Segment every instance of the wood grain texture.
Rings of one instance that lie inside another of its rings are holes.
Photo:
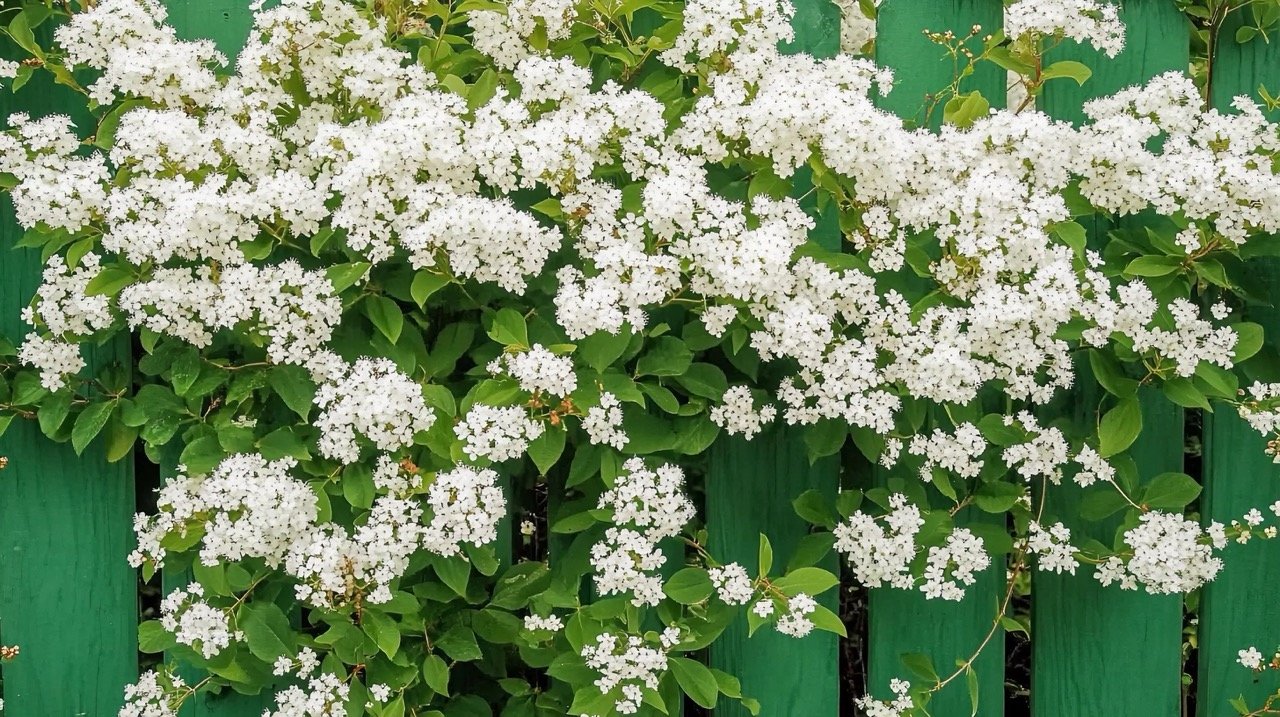
[[[723,437],[713,444],[706,491],[710,551],[723,562],[737,561],[752,575],[757,575],[759,533],[767,534],[774,548],[775,565],[784,565],[808,527],[794,512],[790,501],[811,488],[833,497],[837,488],[838,464],[834,458],[823,459],[811,468],[800,432],[793,429],[773,429],[748,442],[738,437]],[[839,714],[838,639],[831,633],[815,632],[801,640],[785,636],[766,625],[748,639],[745,619],[735,621],[711,647],[709,664],[741,678],[743,694],[761,701],[761,717],[834,717]],[[719,717],[744,717],[750,713],[738,705],[724,700],[714,713]],[[820,602],[833,610],[837,608],[835,591],[829,591]],[[834,571],[839,569],[833,553],[818,566]]]
[[[1201,714],[1232,714],[1227,701],[1241,695],[1255,708],[1280,686],[1280,674],[1265,674],[1260,678],[1236,663],[1238,651],[1253,645],[1266,654],[1280,644],[1280,602],[1275,598],[1280,586],[1280,542],[1254,540],[1245,545],[1231,545],[1224,553],[1224,567],[1217,579],[1205,588],[1201,605],[1199,669],[1197,703]],[[1205,415],[1204,492],[1202,511],[1206,521],[1217,520],[1228,524],[1252,508],[1263,509],[1280,499],[1280,469],[1264,452],[1266,439],[1248,426],[1230,406],[1219,406],[1213,414]],[[1264,83],[1272,93],[1280,76],[1280,42],[1262,42],[1260,37],[1242,45],[1233,40],[1241,12],[1223,29],[1213,71],[1211,104],[1227,112],[1235,95],[1247,95],[1259,102],[1258,87]],[[1249,306],[1245,318],[1265,325],[1269,351],[1280,348],[1274,337],[1280,332],[1280,311],[1274,306],[1280,287],[1280,260],[1253,261],[1257,278],[1264,286],[1273,306]],[[1270,119],[1275,122],[1278,113],[1272,111]]]
[[[969,660],[989,632],[1004,585],[1004,562],[998,558],[968,589],[964,601],[926,600],[922,593],[883,588],[869,591],[869,687],[875,696],[887,697],[892,678],[912,679],[901,660],[903,653],[921,653],[929,656],[943,677],[954,671],[957,660]],[[966,36],[974,25],[981,25],[980,37],[994,31],[1002,22],[1001,4],[980,0],[918,0],[914,2],[884,2],[877,18],[876,61],[895,70],[895,89],[879,103],[911,123],[937,128],[943,119],[940,105],[925,117],[930,98],[952,82],[956,70],[944,48],[928,40],[923,32],[952,30],[958,36]],[[1004,713],[1004,640],[998,635],[981,652],[973,665],[979,680],[979,714],[985,717],[998,717]],[[928,707],[934,715],[969,715],[972,707],[965,679],[957,679],[937,694]],[[993,106],[1003,106],[1005,97],[1004,74],[989,65],[981,68],[959,86],[961,92],[980,90]],[[958,525],[998,519],[968,508],[957,516]],[[877,470],[877,483],[887,478]]]
[[[123,700],[122,686],[136,678],[137,573],[125,561],[133,543],[131,520],[135,502],[132,464],[127,460],[108,465],[98,442],[77,457],[69,445],[47,440],[33,421],[17,419],[0,440],[0,454],[9,457],[9,467],[0,473],[0,643],[20,646],[20,657],[4,666],[5,715],[92,717],[115,714]],[[18,316],[39,286],[42,262],[37,251],[11,249],[21,236],[7,194],[0,201],[0,333],[18,344],[29,328]],[[83,100],[39,72],[19,94],[0,93],[0,121],[19,109],[36,118],[56,113],[71,114],[85,135],[92,131],[92,119],[85,114]],[[129,363],[128,341],[85,349],[86,376],[111,363]],[[41,42],[48,43],[50,27],[40,27]]]
[[[1081,715],[1125,715],[1129,717],[1169,717],[1180,714],[1182,597],[1155,596],[1100,586],[1088,565],[1080,567],[1075,576],[1035,573],[1033,580],[1033,658],[1032,705],[1036,717],[1077,717]],[[1112,60],[1090,49],[1069,44],[1053,52],[1047,62],[1073,58],[1087,63],[1095,73],[1082,87],[1066,79],[1051,82],[1039,104],[1052,117],[1078,123],[1084,119],[1082,104],[1092,97],[1103,96],[1167,71],[1186,71],[1189,61],[1188,26],[1172,0],[1129,0],[1121,11],[1127,30],[1126,50]],[[1183,412],[1154,391],[1141,396],[1144,430],[1130,451],[1144,482],[1162,472],[1183,470]],[[1063,518],[1077,514],[1084,490],[1066,482],[1061,486],[1049,486],[1046,512],[1068,524],[1076,540],[1094,538],[1111,545],[1119,519],[1095,523]],[[1070,399],[1078,423],[1096,425],[1101,393],[1085,362],[1081,362],[1077,387]],[[1104,242],[1107,225],[1100,222],[1090,227],[1092,242]]]

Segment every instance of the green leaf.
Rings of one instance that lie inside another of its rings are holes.
[[[447,277],[427,271],[419,271],[415,275],[410,288],[410,294],[413,300],[420,308],[425,307],[427,301],[430,296],[450,283]]]
[[[763,576],[768,574],[773,564],[773,550],[770,542],[768,538],[765,534],[761,533],[760,538],[758,555],[759,567],[759,574]]]
[[[707,599],[713,591],[714,587],[707,570],[695,567],[687,567],[678,571],[667,580],[663,587],[664,593],[675,602],[685,605],[689,605],[699,603]]]
[[[397,342],[404,326],[404,315],[395,301],[385,296],[373,295],[368,297],[365,303],[365,312],[380,333],[393,343]]]
[[[285,404],[298,415],[301,420],[306,421],[313,404],[316,391],[316,386],[305,369],[295,365],[274,366],[269,375],[268,383]]]
[[[448,630],[435,641],[436,646],[452,659],[458,661],[467,661],[478,660],[483,656],[472,630],[462,625],[456,625]]]
[[[707,709],[715,708],[719,692],[717,683],[714,676],[707,667],[691,659],[680,657],[668,657],[668,663],[681,689],[697,704]]]
[[[614,334],[601,331],[588,336],[577,343],[575,354],[586,365],[597,371],[602,373],[618,359],[626,350],[632,338],[629,332]]]
[[[72,429],[71,438],[73,447],[78,456],[83,453],[86,446],[102,431],[115,406],[115,401],[92,403],[85,407],[77,417]]]
[[[713,364],[697,362],[690,365],[685,372],[675,377],[675,381],[690,394],[718,401],[723,397],[728,388],[728,382],[723,370]]]
[[[444,583],[460,596],[465,597],[471,572],[471,562],[460,556],[448,557],[438,556],[432,560],[436,573]]]
[[[524,316],[516,310],[509,308],[503,308],[494,315],[491,325],[487,333],[496,342],[508,347],[529,348],[529,343],[527,325]]]
[[[976,120],[986,116],[990,109],[990,105],[986,98],[978,90],[963,94],[958,94],[948,100],[943,109],[943,122],[963,128],[971,126]]]
[[[352,507],[367,510],[371,507],[376,495],[376,491],[370,467],[363,463],[355,463],[343,469],[341,485],[343,497]]]
[[[541,475],[546,475],[559,459],[563,453],[566,442],[566,430],[561,427],[550,426],[544,429],[543,433],[537,438],[530,442],[527,452],[537,467]]]
[[[50,395],[46,400],[42,402],[37,411],[38,422],[42,433],[52,439],[69,414],[73,396],[72,391],[68,390]]]
[[[1021,486],[1003,482],[991,482],[981,485],[974,495],[974,503],[982,511],[995,514],[1001,514],[1006,512],[1015,505],[1020,498],[1024,495],[1025,489]]]
[[[829,502],[818,490],[810,489],[793,500],[792,505],[797,515],[810,523],[830,529],[834,527],[836,521],[830,510]]]
[[[900,657],[901,662],[907,670],[917,677],[928,682],[937,683],[939,679],[931,659],[928,655],[921,653],[903,653]]]
[[[1164,394],[1174,403],[1181,406],[1191,408],[1200,408],[1208,411],[1212,411],[1209,401],[1190,379],[1177,377],[1165,381],[1162,387]]]
[[[448,687],[450,672],[449,667],[443,658],[435,654],[430,654],[425,658],[422,669],[423,679],[432,690],[441,695],[448,696]]]
[[[250,653],[267,663],[271,663],[281,656],[293,656],[295,638],[288,619],[279,606],[270,602],[244,604],[239,614],[237,625],[244,633]]]
[[[1165,276],[1183,268],[1182,260],[1177,257],[1164,255],[1150,255],[1135,258],[1125,268],[1124,273],[1131,276],[1154,277]]]
[[[177,642],[173,635],[164,629],[158,620],[148,620],[141,623],[138,627],[138,647],[140,652],[148,654],[161,653],[176,646]]]
[[[1264,340],[1264,331],[1261,325],[1249,322],[1242,322],[1230,326],[1238,337],[1234,353],[1234,361],[1238,363],[1255,355],[1262,347]]]
[[[102,268],[96,276],[87,283],[84,293],[89,296],[96,296],[101,295],[114,296],[122,289],[137,279],[134,274],[128,270],[112,266],[107,266]]]
[[[978,715],[979,703],[979,683],[976,672],[971,665],[966,665],[965,670],[966,682],[968,689],[968,693],[971,706],[971,713],[970,717],[975,717]]]
[[[1099,454],[1105,458],[1118,454],[1132,445],[1142,430],[1142,416],[1140,402],[1136,396],[1121,401],[1103,416],[1099,429]]]
[[[1201,486],[1189,475],[1176,472],[1168,472],[1156,476],[1146,487],[1139,502],[1147,507],[1159,509],[1173,509],[1180,510],[1184,508],[1197,498],[1201,492]]]
[[[1095,378],[1102,387],[1110,393],[1122,398],[1133,396],[1137,390],[1139,382],[1125,375],[1123,368],[1113,355],[1096,349],[1090,349],[1088,353],[1091,367]]]
[[[1088,521],[1094,522],[1102,520],[1126,508],[1129,504],[1125,497],[1115,490],[1107,486],[1103,486],[1099,490],[1087,492],[1081,502],[1079,510],[1080,517]]]
[[[1041,76],[1044,81],[1057,78],[1070,78],[1075,80],[1079,85],[1083,85],[1092,75],[1092,70],[1081,62],[1066,60],[1055,62],[1044,69]]]
[[[355,262],[346,264],[333,265],[326,269],[326,275],[333,287],[334,293],[340,293],[351,286],[364,277],[371,265],[367,262]]]
[[[773,581],[775,586],[790,598],[802,593],[812,596],[818,595],[839,584],[839,578],[829,571],[815,567],[803,567],[795,570],[780,578]]]
[[[15,43],[28,52],[40,59],[44,59],[45,55],[36,41],[27,12],[23,11],[18,13],[9,24],[8,33]]]
[[[361,622],[362,629],[388,658],[394,658],[399,649],[401,637],[396,621],[384,613],[371,609],[367,609],[362,613]]]
[[[685,373],[691,365],[693,355],[683,340],[667,334],[658,338],[649,344],[648,351],[641,356],[637,364],[637,376],[651,375],[658,376],[677,376]]]

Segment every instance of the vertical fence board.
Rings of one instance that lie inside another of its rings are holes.
[[[115,714],[123,700],[122,686],[136,677],[137,574],[124,560],[132,546],[131,518],[135,504],[133,470],[128,460],[107,464],[99,440],[78,457],[68,444],[56,444],[44,437],[34,421],[18,418],[0,440],[0,454],[9,458],[9,467],[0,473],[0,644],[20,646],[21,656],[4,666],[5,714],[79,717]],[[7,196],[0,203],[0,333],[18,343],[30,328],[18,317],[40,283],[42,261],[37,250],[11,248],[22,236]],[[38,73],[19,94],[0,97],[0,120],[21,109],[35,118],[57,113],[71,114],[82,133],[92,132],[93,120],[83,111],[83,99]],[[131,363],[127,340],[84,349],[87,376],[112,363]],[[49,25],[40,28],[41,42],[49,42]]]
[[[1280,585],[1280,543],[1255,539],[1244,545],[1231,545],[1224,553],[1224,569],[1204,590],[1200,616],[1198,695],[1198,713],[1203,715],[1232,714],[1228,701],[1242,694],[1254,709],[1280,686],[1280,677],[1271,672],[1260,679],[1237,663],[1237,651],[1254,645],[1267,656],[1280,644],[1280,602],[1275,601],[1276,586]],[[1205,416],[1204,493],[1202,512],[1206,521],[1217,520],[1228,524],[1252,508],[1263,510],[1280,498],[1280,470],[1264,452],[1266,440],[1242,421],[1231,407],[1219,405],[1214,413]],[[1212,73],[1211,104],[1227,112],[1235,95],[1249,95],[1257,102],[1259,85],[1265,84],[1273,92],[1280,72],[1280,45],[1257,38],[1241,46],[1233,39],[1243,12],[1238,12],[1223,29]],[[1246,307],[1246,319],[1263,324],[1269,338],[1280,332],[1280,312],[1274,304],[1280,285],[1280,261],[1268,260],[1256,276],[1273,305]],[[1279,348],[1272,338],[1268,351]]]
[[[1099,585],[1089,566],[1082,566],[1075,576],[1036,573],[1033,582],[1033,713],[1038,717],[1073,717],[1086,714],[1122,714],[1128,717],[1166,717],[1179,714],[1182,601],[1179,596],[1156,597]],[[1082,103],[1169,70],[1186,72],[1189,62],[1188,23],[1171,0],[1130,0],[1121,10],[1128,31],[1125,51],[1112,60],[1088,47],[1061,47],[1046,60],[1081,59],[1095,71],[1083,87],[1061,79],[1049,84],[1039,106],[1055,118],[1078,122],[1083,119]],[[1163,471],[1182,471],[1183,413],[1154,391],[1141,396],[1144,422],[1143,432],[1130,451],[1144,481]],[[1081,362],[1077,389],[1072,397],[1078,421],[1096,424],[1100,392],[1085,362]],[[1060,517],[1076,514],[1083,493],[1076,485],[1067,483],[1049,487],[1047,511]],[[1098,523],[1068,523],[1076,539],[1094,538],[1111,545],[1117,521]],[[1100,221],[1091,228],[1092,242],[1105,242],[1107,225]]]
[[[1002,595],[1005,571],[1002,560],[994,560],[991,568],[980,574],[962,602],[927,600],[921,593],[882,588],[869,591],[869,688],[878,696],[886,696],[891,678],[911,679],[900,658],[905,653],[928,654],[942,677],[951,674],[958,660],[967,660],[984,641],[993,623],[995,607]],[[952,30],[957,36],[966,36],[974,25],[981,25],[980,37],[995,31],[1002,23],[1001,4],[979,0],[916,0],[912,2],[885,2],[880,9],[877,24],[876,60],[895,71],[894,89],[881,105],[907,120],[937,129],[942,119],[941,104],[928,111],[934,95],[951,83],[957,70],[943,48],[927,39],[923,32]],[[985,717],[1003,715],[1004,656],[1003,639],[999,635],[983,649],[973,666],[979,678],[979,713]],[[928,705],[932,715],[969,715],[972,709],[966,681],[959,678],[938,693]],[[959,88],[963,92],[979,89],[994,107],[1003,105],[1005,94],[1004,73],[986,62]],[[991,517],[968,508],[957,516],[958,525],[991,519]]]
[[[813,488],[833,499],[838,489],[839,463],[831,457],[810,465],[800,430],[774,427],[748,442],[737,437],[722,437],[712,446],[706,484],[707,539],[715,554],[725,562],[737,561],[754,575],[758,568],[757,548],[760,532],[769,535],[779,565],[784,564],[809,527],[792,511],[792,499]],[[760,700],[763,714],[814,717],[836,717],[839,713],[839,657],[837,636],[818,631],[802,639],[788,637],[764,627],[749,639],[744,619],[731,624],[709,650],[709,664],[740,677],[744,695]],[[795,40],[783,50],[828,57],[839,51],[839,11],[830,0],[795,0]],[[840,247],[839,233],[828,217],[820,219],[814,239],[830,250]],[[737,703],[723,702],[714,711],[718,717],[746,717],[750,713]],[[819,601],[827,607],[836,610],[838,597],[833,590]],[[838,572],[836,557],[830,554],[819,566]],[[810,176],[806,167],[796,173],[797,185],[807,184]]]
[[[719,439],[713,446],[707,488],[709,542],[715,555],[723,560],[740,562],[752,575],[757,569],[758,533],[767,533],[775,551],[775,563],[784,564],[808,528],[794,513],[790,501],[807,490],[816,489],[832,497],[836,490],[839,466],[834,458],[825,458],[810,467],[800,430],[783,428],[762,433],[749,442],[737,437]],[[791,715],[809,717],[834,717],[839,714],[838,641],[831,633],[815,632],[802,639],[791,638],[765,626],[748,638],[744,619],[733,623],[711,647],[711,665],[740,677],[744,695],[760,700],[763,715]],[[736,703],[723,702],[714,712],[718,717],[745,717],[749,713]],[[824,596],[823,604],[835,610],[836,596],[833,591]],[[835,556],[830,556],[819,566],[837,571]]]

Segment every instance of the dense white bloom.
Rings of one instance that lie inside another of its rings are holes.
[[[529,615],[524,617],[523,624],[525,629],[531,631],[543,631],[558,632],[563,629],[564,625],[560,617],[554,615],[550,615],[545,617],[536,615]]]
[[[787,612],[779,617],[775,624],[777,631],[785,635],[798,638],[808,635],[814,629],[814,623],[807,617],[818,608],[816,601],[810,596],[801,592],[787,600]]]
[[[194,647],[207,659],[217,655],[233,641],[243,639],[243,634],[232,630],[229,623],[227,611],[213,606],[203,599],[203,588],[197,583],[193,583],[184,588],[175,589],[161,601],[160,625],[167,631],[173,634],[177,642]]]
[[[85,361],[81,355],[79,344],[45,338],[33,333],[26,336],[18,354],[19,361],[40,370],[41,383],[44,388],[50,391],[58,391],[66,385],[68,377],[77,373],[85,366]]]
[[[929,599],[938,598],[954,601],[963,600],[965,587],[973,584],[976,580],[975,573],[986,569],[991,563],[990,556],[985,552],[983,540],[965,528],[955,528],[942,545],[929,548],[926,555],[926,565],[920,590]]]
[[[1105,0],[1020,0],[1006,8],[1004,27],[1006,34],[1013,39],[1032,33],[1049,36],[1059,34],[1081,43],[1087,42],[1110,57],[1116,57],[1124,47],[1125,28],[1119,17],[1119,6]]]
[[[910,563],[918,551],[915,538],[924,522],[918,507],[909,503],[904,495],[894,494],[890,499],[891,512],[883,518],[884,525],[874,517],[861,511],[855,512],[846,522],[836,526],[834,532],[837,539],[834,547],[840,553],[844,554],[857,581],[868,588],[875,588],[885,584],[901,589],[912,589],[916,581],[909,571]]]
[[[463,451],[473,460],[484,457],[497,463],[524,455],[531,441],[541,436],[545,429],[543,424],[530,418],[524,408],[518,406],[496,407],[476,403],[454,428],[455,435],[465,443]]]
[[[488,369],[493,374],[505,373],[516,379],[523,390],[537,394],[547,394],[557,397],[566,397],[577,388],[577,377],[574,371],[572,359],[567,356],[558,356],[538,343],[528,350],[517,353],[505,353],[489,364]]]
[[[427,490],[427,500],[432,516],[423,533],[423,545],[427,550],[443,555],[452,555],[458,552],[461,543],[483,545],[497,540],[498,523],[506,516],[506,499],[495,471],[487,469],[480,470],[459,464],[451,471],[438,473]]]
[[[743,605],[749,602],[754,595],[754,586],[744,567],[737,563],[730,563],[723,566],[709,569],[709,576],[720,600],[730,605]]]
[[[772,422],[776,415],[776,408],[771,405],[766,405],[756,410],[755,401],[748,386],[734,386],[725,392],[722,404],[711,409],[709,416],[712,421],[724,429],[730,435],[742,434],[745,439],[749,440],[762,430],[764,425]]]
[[[648,469],[641,458],[631,458],[623,465],[624,471],[615,480],[614,487],[602,493],[597,504],[599,508],[612,510],[615,527],[608,528],[603,539],[592,546],[590,561],[595,574],[595,585],[600,594],[632,593],[632,602],[638,605],[656,605],[662,598],[662,578],[654,573],[666,563],[667,558],[658,545],[659,541],[676,535],[694,516],[695,508],[683,491],[685,475],[677,466],[666,464],[654,470]]]
[[[391,452],[412,444],[415,433],[429,429],[435,420],[435,414],[426,406],[420,386],[398,370],[390,359],[360,359],[343,375],[318,387],[314,403],[322,409],[314,424],[321,432],[318,444],[323,456],[348,464],[357,461],[361,453],[355,434],[360,434],[380,451]]]
[[[901,717],[915,706],[909,694],[910,690],[910,683],[896,678],[890,681],[890,690],[894,695],[893,699],[886,701],[877,700],[869,694],[855,699],[855,705],[865,713],[866,717]]]
[[[978,428],[972,424],[962,423],[957,428],[952,436],[936,428],[929,436],[917,435],[913,437],[907,448],[909,453],[924,457],[924,462],[920,469],[920,478],[926,482],[932,482],[932,471],[936,468],[943,469],[963,478],[973,478],[978,476],[984,464],[980,459],[987,445]]]
[[[1097,568],[1097,577],[1104,586],[1117,581],[1123,589],[1136,589],[1141,583],[1150,594],[1166,594],[1191,592],[1216,577],[1222,566],[1222,560],[1213,555],[1211,546],[1201,539],[1206,534],[1199,524],[1177,515],[1156,511],[1143,513],[1140,525],[1126,531],[1123,536],[1124,543],[1134,552],[1127,560],[1115,556]]]
[[[582,427],[587,432],[589,440],[594,444],[608,445],[617,450],[622,450],[629,440],[622,427],[623,421],[623,413],[619,399],[613,393],[603,392],[600,396],[599,404],[588,409],[582,421]]]
[[[1263,655],[1256,647],[1251,647],[1244,649],[1238,651],[1238,658],[1237,662],[1248,669],[1255,670],[1263,669]]]
[[[640,685],[656,690],[660,680],[668,665],[666,651],[645,644],[643,638],[633,635],[623,638],[611,633],[603,633],[596,638],[595,644],[585,644],[580,652],[588,667],[601,673],[594,683],[602,693],[610,693],[617,687],[621,695],[615,707],[620,714],[634,714],[638,709],[641,700]]]
[[[182,678],[177,675],[166,672],[162,674],[154,670],[142,674],[137,681],[124,687],[124,704],[118,712],[118,717],[177,717],[177,711],[173,705],[175,695],[183,692],[188,689]]]
[[[1074,574],[1079,562],[1074,556],[1080,551],[1070,544],[1071,531],[1059,521],[1046,529],[1037,522],[1033,521],[1028,525],[1027,550],[1037,556],[1036,566],[1041,571],[1057,573],[1065,572]]]

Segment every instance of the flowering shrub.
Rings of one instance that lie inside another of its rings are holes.
[[[816,598],[839,582],[817,563],[834,548],[859,583],[959,601],[981,571],[1007,564],[1011,585],[1025,571],[1088,572],[1117,589],[1179,594],[1213,580],[1229,542],[1275,536],[1280,502],[1222,526],[1183,517],[1201,486],[1181,472],[1142,479],[1126,453],[1143,428],[1141,393],[1189,406],[1232,405],[1280,451],[1280,386],[1259,325],[1237,320],[1250,300],[1249,261],[1280,254],[1280,183],[1274,170],[1280,130],[1244,97],[1230,114],[1204,110],[1194,82],[1174,73],[1090,103],[1079,128],[1028,109],[1046,82],[1087,79],[1080,63],[1042,64],[1045,51],[1067,37],[1115,55],[1124,39],[1114,7],[1087,0],[1012,3],[1008,30],[983,39],[973,62],[995,62],[1017,74],[1026,112],[994,111],[979,93],[942,92],[944,128],[919,132],[875,105],[893,75],[854,53],[821,58],[779,50],[793,39],[790,4],[776,0],[353,2],[288,0],[262,10],[233,68],[210,42],[180,40],[153,0],[101,0],[68,9],[27,4],[6,29],[29,58],[0,68],[14,90],[39,71],[83,94],[94,123],[14,114],[0,140],[0,182],[46,267],[19,343],[5,345],[4,425],[19,415],[80,450],[96,439],[118,461],[139,441],[157,460],[172,445],[181,455],[152,515],[138,515],[132,563],[145,571],[192,569],[194,582],[164,597],[159,619],[141,625],[142,648],[173,659],[126,690],[125,716],[170,716],[197,691],[274,691],[273,715],[599,715],[661,712],[685,695],[705,707],[730,698],[759,711],[732,676],[688,659],[736,620],[796,637],[844,627]],[[882,487],[801,496],[796,509],[828,541],[775,567],[764,538],[759,573],[719,560],[705,543],[684,469],[722,433],[758,440],[780,422],[802,429],[811,458],[834,454],[848,442],[891,475]],[[570,491],[551,525],[568,547],[556,560],[509,560],[504,519],[522,477],[551,475]],[[1101,385],[1096,425],[1047,420],[1041,408],[1085,379]],[[858,699],[869,715],[906,715],[966,669],[926,685],[894,681],[889,701]],[[132,333],[143,352],[133,379],[117,365],[87,370],[82,347]],[[1076,540],[1064,523],[1123,513],[1115,543]],[[1069,480],[1087,490],[1081,515],[1052,515],[1041,499]],[[1123,217],[1108,236],[1090,237],[1086,225]],[[54,42],[40,45],[32,28],[49,24]],[[966,525],[966,507],[997,518]]]

